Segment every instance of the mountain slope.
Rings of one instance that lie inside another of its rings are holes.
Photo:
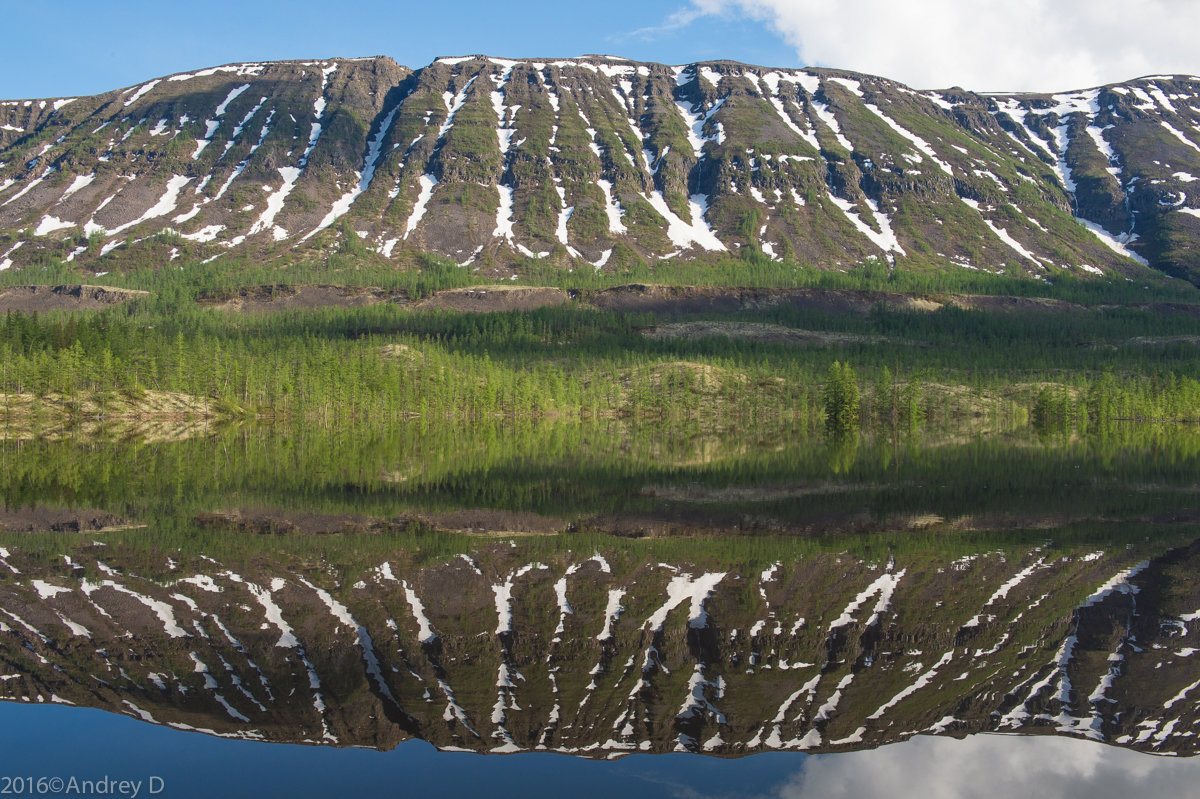
[[[535,258],[563,267],[609,268],[664,259],[770,258],[826,269],[848,269],[874,260],[915,268],[968,268],[1052,278],[1060,273],[1146,275],[1143,265],[1200,283],[1200,199],[1188,195],[1200,171],[1200,79],[1163,76],[1061,95],[981,95],[963,91],[917,92],[887,79],[830,70],[773,70],[724,61],[675,67],[603,57],[519,62],[483,56],[441,59],[415,72],[384,58],[230,65],[167,78],[89,98],[0,103],[0,269],[44,264],[56,257],[99,271],[242,254],[267,263],[318,259],[334,248],[404,267],[425,251],[507,278]]]

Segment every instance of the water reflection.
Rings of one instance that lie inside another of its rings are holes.
[[[672,755],[632,755],[609,763],[536,752],[495,758],[434,751],[421,741],[406,742],[390,752],[259,744],[189,734],[97,711],[0,703],[0,744],[10,756],[20,756],[22,770],[34,774],[118,775],[141,779],[157,774],[165,780],[164,797],[207,797],[394,795],[455,798],[484,792],[494,799],[571,795],[585,799],[619,796],[689,799],[816,799],[820,797],[931,797],[935,799],[1023,799],[1030,796],[1080,797],[1189,796],[1200,771],[1200,760],[1156,758],[1079,741],[1011,736],[984,736],[963,740],[920,737],[904,745],[844,754],[811,756],[776,752],[735,759]]]
[[[679,543],[671,560],[633,543],[603,551],[581,551],[545,540],[480,543],[470,552],[421,564],[409,546],[378,559],[372,546],[354,567],[302,552],[273,558],[237,547],[216,554],[162,553],[147,537],[145,546],[74,543],[67,552],[8,545],[0,549],[0,658],[5,672],[0,691],[8,699],[100,707],[177,728],[257,740],[389,748],[415,736],[444,749],[499,753],[550,750],[592,757],[675,751],[738,755],[770,750],[843,751],[902,741],[920,733],[966,734],[987,731],[1067,734],[1154,753],[1194,754],[1200,679],[1200,587],[1195,580],[1200,544],[1171,548],[1163,541],[1076,545],[1013,546],[955,557],[939,551],[909,552],[872,560],[835,552],[755,564],[755,547],[731,546],[717,558]]]
[[[1154,755],[1196,755],[1200,692],[1200,529],[1196,507],[1200,438],[1190,430],[1115,429],[1093,438],[1020,435],[826,438],[803,431],[759,430],[724,436],[551,423],[447,433],[414,427],[327,434],[318,431],[231,429],[184,441],[0,442],[0,697],[13,703],[74,704],[205,737],[411,753],[423,740],[447,752],[518,754],[515,764],[542,752],[569,753],[580,762],[621,758],[624,779],[654,754],[639,780],[668,796],[970,795],[1107,795],[1146,779],[1169,791],[1185,778]],[[716,778],[696,781],[697,763],[753,762],[790,752],[817,754],[726,790]],[[629,788],[589,771],[595,795]]]
[[[483,423],[466,430],[436,430],[416,425],[333,433],[310,429],[231,428],[203,438],[173,442],[107,441],[0,441],[0,499],[5,507],[43,506],[93,509],[173,535],[194,529],[197,515],[246,510],[350,515],[366,522],[408,520],[447,530],[471,529],[441,517],[448,512],[487,510],[525,515],[513,532],[562,532],[574,528],[626,534],[645,532],[754,532],[813,534],[901,530],[938,524],[958,530],[1057,527],[1079,520],[1176,520],[1195,513],[1200,469],[1200,428],[1129,425],[1102,436],[1038,438],[1027,431],[983,437],[927,432],[918,437],[852,436],[831,439],[818,432],[775,428],[703,435],[691,430],[630,428],[618,423],[574,424],[546,423],[508,425]],[[17,529],[0,518],[0,528]]]
[[[848,757],[824,756],[807,759],[803,769],[775,794],[781,799],[839,798],[888,796],[892,799],[1015,799],[1027,797],[1059,797],[1063,799],[1122,799],[1132,796],[1187,796],[1194,793],[1200,762],[1170,762],[1067,739],[1048,739],[1043,737],[979,736],[961,740],[925,737],[916,738],[902,747],[886,747]]]

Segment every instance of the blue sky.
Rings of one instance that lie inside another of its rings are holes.
[[[416,69],[443,55],[484,54],[522,58],[602,53],[673,64],[723,58],[776,67],[829,66],[881,75],[924,89],[959,86],[982,91],[1079,89],[1151,74],[1172,73],[1200,74],[1200,51],[1193,38],[1200,25],[1200,3],[1193,0],[583,0],[457,0],[453,2],[426,0],[209,0],[184,4],[174,0],[9,0],[3,7],[6,31],[5,52],[8,69],[0,72],[0,98],[58,97],[104,92],[168,74],[232,62],[339,56],[385,55]]]
[[[581,55],[587,53],[611,53],[642,60],[676,63],[723,58],[781,66],[800,66],[795,49],[759,22],[719,16],[700,18],[683,28],[636,33],[639,29],[660,26],[688,3],[652,0],[477,2],[413,2],[409,0],[291,0],[287,3],[220,0],[192,3],[135,0],[45,0],[5,4],[5,28],[27,32],[25,36],[5,36],[6,63],[23,67],[0,72],[0,98],[88,95],[138,83],[153,77],[231,62],[338,56],[386,55],[416,69],[439,56],[479,53],[513,57]],[[52,16],[62,21],[47,25]]]

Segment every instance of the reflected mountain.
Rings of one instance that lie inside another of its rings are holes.
[[[467,553],[439,552],[431,544],[386,547],[386,541],[338,537],[338,549],[358,556],[334,562],[317,545],[239,547],[162,548],[152,533],[92,542],[92,534],[5,536],[0,551],[0,695],[9,701],[65,703],[100,708],[176,728],[254,740],[388,749],[416,737],[443,749],[502,753],[545,749],[594,758],[681,751],[736,757],[767,750],[827,752],[873,748],[924,733],[960,736],[986,731],[1075,736],[1154,754],[1194,755],[1200,696],[1200,542],[1192,525],[1167,536],[1155,528],[1128,530],[1120,541],[989,545],[966,554],[943,547],[906,548],[873,556],[830,551],[776,558],[762,539],[723,542],[721,552],[697,540],[680,540],[666,557],[648,541],[624,541],[601,549],[594,538],[477,539]]]

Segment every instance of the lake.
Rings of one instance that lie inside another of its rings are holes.
[[[452,430],[390,424],[337,431],[253,426],[139,432],[119,440],[32,437],[0,442],[0,722],[8,788],[24,788],[23,778],[114,779],[168,796],[326,795],[355,790],[411,795],[858,796],[1050,796],[1183,795],[1195,779],[1200,669],[1199,433],[1188,427],[1118,426],[1097,434],[930,430],[836,437],[795,428],[696,433],[686,426],[543,422],[467,424]]]

